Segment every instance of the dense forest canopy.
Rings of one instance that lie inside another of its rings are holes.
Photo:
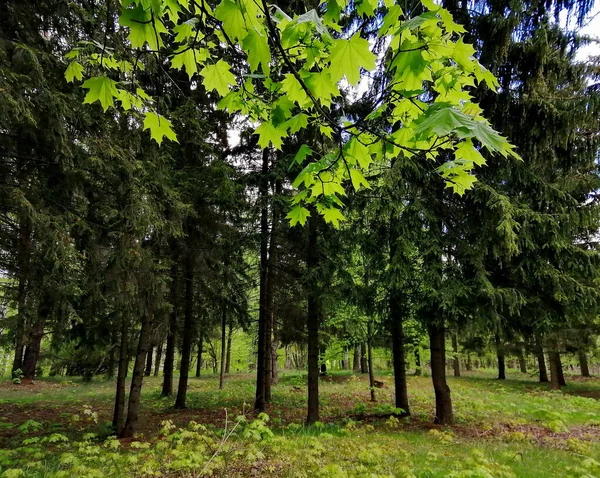
[[[133,438],[143,421],[142,390],[152,375],[160,377],[160,396],[177,410],[189,407],[191,377],[215,373],[223,390],[235,372],[253,373],[253,411],[270,412],[282,370],[307,370],[305,425],[321,424],[320,384],[337,369],[365,373],[370,401],[380,400],[378,372],[393,370],[392,418],[411,417],[410,374],[431,376],[434,394],[430,419],[443,426],[457,421],[446,369],[454,376],[493,364],[501,381],[513,365],[557,390],[566,385],[565,372],[574,366],[585,378],[599,361],[600,253],[599,248],[600,57],[578,58],[578,52],[593,40],[577,33],[594,9],[593,1],[507,0],[458,1],[330,0],[326,2],[247,0],[6,1],[0,5],[0,371],[22,386],[43,377],[82,377],[84,381],[110,383],[112,406],[111,435]]]

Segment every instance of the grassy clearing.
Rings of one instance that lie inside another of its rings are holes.
[[[137,440],[120,442],[109,438],[113,388],[109,382],[85,384],[77,381],[43,380],[31,385],[15,386],[5,381],[0,388],[0,476],[58,477],[63,476],[197,476],[209,473],[219,476],[428,477],[600,477],[600,401],[590,397],[600,395],[600,379],[571,379],[565,392],[552,392],[526,375],[513,373],[507,381],[493,380],[491,373],[481,372],[450,380],[457,419],[456,427],[446,428],[432,426],[433,394],[428,377],[411,377],[409,383],[413,416],[409,419],[392,418],[392,377],[387,372],[379,376],[386,386],[377,390],[378,402],[370,402],[366,376],[341,374],[321,383],[322,422],[310,428],[304,427],[305,375],[285,373],[275,388],[268,421],[249,413],[254,391],[251,375],[230,375],[224,390],[219,391],[216,376],[191,379],[187,411],[172,410],[172,399],[159,399],[160,379],[147,379],[143,399],[143,419]],[[227,434],[236,429],[223,441],[227,419]],[[238,423],[239,415],[247,417]]]

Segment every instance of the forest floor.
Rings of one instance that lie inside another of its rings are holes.
[[[145,379],[139,435],[133,440],[119,441],[109,438],[114,384],[100,380],[89,384],[63,378],[43,379],[30,384],[14,385],[9,381],[0,382],[0,477],[113,477],[162,476],[195,477],[210,474],[214,476],[349,477],[600,477],[600,378],[585,379],[567,376],[568,386],[559,392],[550,392],[547,385],[536,383],[534,376],[512,372],[506,381],[494,380],[492,372],[473,372],[449,378],[455,411],[456,425],[448,427],[433,426],[434,400],[430,377],[409,377],[411,418],[394,418],[392,374],[380,372],[377,377],[385,386],[376,390],[377,402],[371,403],[367,377],[343,372],[321,382],[321,423],[304,428],[306,374],[284,372],[273,390],[273,400],[266,417],[250,413],[254,392],[253,376],[242,374],[228,376],[223,390],[218,389],[218,378],[212,375],[190,379],[187,410],[173,410],[171,399],[159,399],[160,379],[152,377]]]

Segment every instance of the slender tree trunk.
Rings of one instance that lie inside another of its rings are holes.
[[[550,367],[551,378],[550,383],[551,389],[555,390],[559,390],[561,387],[559,376],[559,356],[558,352],[554,351],[550,351],[548,354]]]
[[[135,433],[139,417],[140,403],[146,359],[149,352],[151,337],[152,315],[145,315],[142,319],[142,323],[139,338],[129,395],[127,417],[125,424],[119,436],[122,437],[132,437]]]
[[[502,380],[506,379],[505,353],[504,346],[499,335],[497,333],[495,337],[498,366],[498,380]]]
[[[545,383],[549,382],[549,380],[546,366],[544,353],[542,344],[540,340],[536,338],[535,348],[539,371],[539,383]]]
[[[264,149],[262,155],[262,174],[259,193],[262,203],[261,208],[260,231],[260,265],[259,288],[259,306],[258,329],[257,360],[257,375],[255,401],[254,408],[259,411],[264,411],[267,402],[266,393],[267,382],[266,371],[266,362],[268,354],[267,349],[267,338],[269,315],[267,285],[268,281],[268,243],[269,239],[268,220],[268,183],[269,161],[269,149]]]
[[[527,369],[526,362],[524,354],[522,347],[519,347],[518,352],[518,360],[521,373],[527,373]]]
[[[466,369],[468,371],[472,371],[473,369],[472,358],[470,353],[467,354]]]
[[[360,357],[361,357],[360,350],[360,344],[355,344],[354,348],[353,361],[353,371],[356,372],[360,372],[361,370]]]
[[[232,322],[230,322],[228,330],[227,341],[227,350],[226,355],[225,370],[225,374],[230,374],[231,357],[232,337],[233,330],[233,326]]]
[[[370,399],[372,403],[376,401],[375,389],[374,376],[373,366],[372,347],[372,325],[370,320],[367,325],[368,329],[368,337],[367,344],[368,354],[367,352],[368,358],[369,377],[370,393]]]
[[[120,346],[119,349],[119,357],[114,409],[112,427],[116,434],[120,434],[124,424],[125,412],[125,383],[127,374],[128,362],[128,317],[122,314],[121,319]]]
[[[319,259],[318,250],[318,235],[317,219],[313,214],[309,219],[309,232],[307,262],[308,273],[311,281],[308,288],[307,330],[308,334],[308,393],[307,414],[306,425],[312,425],[319,420],[319,339],[320,309],[318,284],[315,277]]]
[[[421,360],[420,347],[416,346],[414,350],[415,362],[415,376],[421,376],[422,374],[422,365]]]
[[[186,409],[186,401],[192,344],[194,333],[193,310],[193,291],[194,267],[191,247],[190,243],[186,254],[185,269],[185,286],[184,309],[184,325],[182,333],[183,337],[182,343],[180,373],[177,395],[174,407],[177,409]]]
[[[558,351],[557,353],[556,359],[557,365],[557,374],[559,383],[561,387],[566,386],[566,382],[565,380],[563,367],[560,353]]]
[[[395,407],[404,410],[403,415],[409,415],[410,413],[407,385],[406,372],[406,363],[404,337],[403,323],[404,317],[403,313],[404,309],[400,292],[393,286],[390,295],[390,305],[392,345],[394,376],[395,400]]]
[[[24,214],[20,214],[19,229],[18,258],[18,270],[17,307],[18,317],[15,329],[15,353],[13,361],[12,371],[22,369],[23,365],[25,330],[27,319],[27,285],[29,277],[31,250],[31,242],[32,226],[30,218]],[[23,164],[22,170],[25,169]]]
[[[278,377],[279,370],[278,363],[280,340],[280,333],[276,318],[273,314],[273,332],[272,351],[271,356],[272,366],[271,370],[272,374],[271,377],[271,381],[272,385],[276,385],[278,382],[279,375]]]
[[[461,376],[460,371],[460,364],[458,346],[458,341],[457,332],[453,332],[452,335],[453,358],[453,374],[456,378]]]
[[[153,357],[153,350],[154,346],[150,345],[147,352],[146,363],[144,375],[149,377],[152,373]]]
[[[163,369],[163,385],[161,395],[163,397],[171,396],[173,392],[173,376],[175,356],[175,349],[178,319],[178,295],[179,279],[178,280],[179,269],[176,260],[171,267],[171,278],[169,300],[172,308],[169,319],[169,328],[166,343],[165,357]]]
[[[587,357],[584,351],[579,351],[578,358],[579,358],[579,362],[581,375],[583,377],[591,377],[590,373],[589,368]]]
[[[221,328],[221,361],[220,368],[219,385],[219,389],[223,389],[224,383],[225,368],[226,354],[226,332],[227,326],[226,317],[226,309],[224,304],[222,309]]]
[[[435,423],[445,425],[453,424],[454,420],[450,389],[446,381],[445,358],[445,330],[443,325],[435,324],[430,324],[429,329],[431,360],[431,367],[432,379],[435,393],[436,409]]]
[[[368,367],[367,350],[367,346],[366,342],[361,344],[361,354],[360,361],[361,369],[361,373],[365,374],[368,373]]]
[[[153,375],[156,377],[159,375],[160,366],[162,357],[163,341],[161,338],[157,346],[157,349],[155,362]]]
[[[202,359],[203,349],[204,336],[203,335],[203,330],[200,330],[199,338],[198,343],[197,362],[196,365],[196,378],[199,378],[201,374]]]

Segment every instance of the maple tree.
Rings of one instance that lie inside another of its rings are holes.
[[[370,168],[388,164],[392,158],[418,156],[427,162],[450,150],[454,158],[431,168],[459,195],[475,183],[474,168],[485,163],[478,149],[484,148],[493,153],[517,156],[509,142],[489,126],[469,90],[482,82],[492,89],[498,87],[494,76],[474,58],[475,49],[461,39],[464,28],[454,22],[450,13],[430,0],[422,0],[425,12],[412,18],[391,0],[361,2],[355,13],[346,2],[328,1],[323,17],[315,9],[299,14],[286,13],[275,4],[245,0],[224,0],[213,9],[205,0],[122,0],[118,28],[125,28],[134,60],[123,58],[106,44],[86,42],[69,52],[70,63],[65,74],[68,81],[78,81],[89,75],[82,86],[87,90],[85,103],[99,102],[104,110],[117,107],[138,119],[160,145],[164,138],[177,141],[171,122],[160,114],[157,100],[146,93],[137,78],[147,62],[170,63],[170,68],[186,72],[195,88],[200,81],[207,92],[217,92],[219,109],[242,115],[255,127],[259,147],[281,149],[285,140],[307,128],[319,132],[320,141],[300,147],[294,160],[305,165],[293,184],[299,191],[287,216],[292,225],[306,223],[310,205],[335,227],[345,218],[340,210],[347,180],[356,189],[371,187],[366,177]],[[358,118],[345,114],[348,92],[352,91],[369,105],[368,113]],[[247,61],[234,65],[228,62],[228,54],[243,57]],[[178,48],[165,48],[165,36],[173,36]],[[366,38],[367,25],[377,35]]]

